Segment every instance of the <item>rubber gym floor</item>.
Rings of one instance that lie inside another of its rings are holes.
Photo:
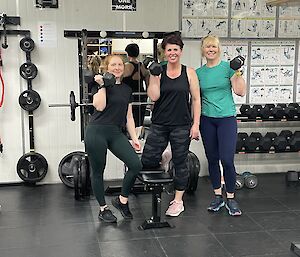
[[[2,207],[0,215],[0,257],[126,257],[240,257],[244,256],[251,257],[273,256],[278,257],[288,257],[297,256],[289,250],[291,242],[300,242],[300,186],[286,186],[284,173],[275,174],[258,174],[259,186],[254,189],[243,188],[237,192],[237,197],[244,214],[240,217],[230,217],[224,207],[219,213],[208,213],[206,208],[212,197],[212,191],[207,177],[199,178],[198,188],[194,195],[184,195],[185,210],[179,217],[166,219],[176,228],[169,228],[141,231],[137,229],[144,219],[151,216],[151,194],[130,195],[130,206],[134,216],[133,220],[125,222],[119,212],[111,206],[112,210],[118,218],[118,224],[108,224],[98,221],[98,211],[97,202],[93,199],[86,201],[74,201],[73,192],[62,184],[43,185],[34,187],[21,185],[0,187],[0,203]],[[162,201],[162,212],[166,209],[172,196],[164,193]],[[111,197],[107,197],[109,204]]]

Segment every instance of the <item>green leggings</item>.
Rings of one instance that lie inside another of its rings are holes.
[[[110,125],[89,125],[86,130],[85,141],[85,146],[91,169],[91,183],[94,194],[100,206],[104,206],[106,204],[104,194],[104,190],[103,175],[106,164],[107,150],[108,149],[118,158],[125,163],[128,169],[123,180],[121,195],[127,198],[138,174],[142,168],[141,162],[127,138],[118,126]]]

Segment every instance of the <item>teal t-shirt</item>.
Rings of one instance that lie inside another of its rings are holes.
[[[222,60],[219,65],[212,67],[208,67],[205,65],[197,69],[196,71],[200,84],[201,95],[202,101],[202,115],[219,118],[222,117],[228,117],[236,115],[236,110],[234,100],[233,101],[232,88],[230,78],[234,75],[235,71],[231,69],[229,63]]]

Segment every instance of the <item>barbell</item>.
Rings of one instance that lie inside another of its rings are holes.
[[[76,117],[75,116],[75,109],[79,106],[87,107],[89,106],[93,106],[93,104],[91,103],[77,103],[76,100],[74,91],[71,91],[70,93],[69,100],[69,104],[50,104],[47,106],[52,107],[70,107],[71,113],[71,120],[74,121],[75,121]],[[133,102],[130,104],[138,106],[145,105],[150,105],[154,103],[152,102]]]

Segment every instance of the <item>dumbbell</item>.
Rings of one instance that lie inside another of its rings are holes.
[[[270,115],[271,117],[272,109],[276,106],[273,104],[267,104],[261,108],[259,115],[262,119],[269,119]]]
[[[245,144],[245,140],[248,136],[248,134],[244,132],[239,132],[237,135],[237,141],[236,148],[236,152],[241,152],[243,149]]]
[[[244,180],[244,184],[247,188],[252,189],[256,187],[257,187],[258,183],[258,181],[257,176],[253,175],[251,172],[247,171],[243,173],[241,174],[243,175],[241,175]]]
[[[300,181],[300,172],[294,171],[287,171],[286,176],[286,183],[288,186],[292,184],[298,184]]]
[[[102,86],[107,87],[112,86],[116,83],[116,79],[114,75],[110,73],[106,72],[108,73],[104,73],[103,76],[104,85]],[[94,77],[96,74],[89,70],[84,70],[83,75],[84,77],[84,81],[89,84],[90,83],[95,81],[94,78]]]
[[[254,119],[256,118],[258,114],[258,109],[260,108],[256,108],[260,106],[257,105],[257,107],[254,106],[252,107],[249,105],[242,104],[240,108],[240,113],[241,111],[242,116],[245,116],[249,118],[250,119]]]
[[[276,153],[277,152],[285,152],[287,145],[288,147],[288,142],[284,136],[277,136],[274,140],[273,145]]]
[[[162,72],[163,70],[161,65],[155,61],[153,57],[152,56],[148,56],[144,59],[143,64],[144,65],[146,69],[148,69],[151,75],[155,76],[159,76]]]
[[[233,59],[230,61],[230,68],[236,71],[237,70],[241,68],[244,64],[245,63],[245,59],[244,57],[239,55],[240,56],[237,56]]]
[[[274,140],[277,136],[278,135],[274,132],[267,132],[264,137],[261,138],[260,142],[259,147],[262,152],[269,152],[274,144]]]
[[[236,179],[235,188],[238,190],[244,187],[244,179],[240,174],[236,174]]]
[[[288,119],[294,119],[297,115],[298,117],[298,111],[294,106],[290,105],[288,106],[286,106],[284,110],[285,114],[285,117]]]
[[[260,141],[262,137],[261,133],[257,132],[252,132],[249,137],[248,136],[245,140],[245,148],[246,152],[253,152],[258,148]]]
[[[295,131],[293,135],[291,136],[289,140],[290,150],[294,152],[296,152],[300,151],[300,131]]]
[[[281,119],[285,116],[285,112],[283,106],[279,105],[278,105],[274,107],[271,112],[272,112],[272,116],[276,119]]]

